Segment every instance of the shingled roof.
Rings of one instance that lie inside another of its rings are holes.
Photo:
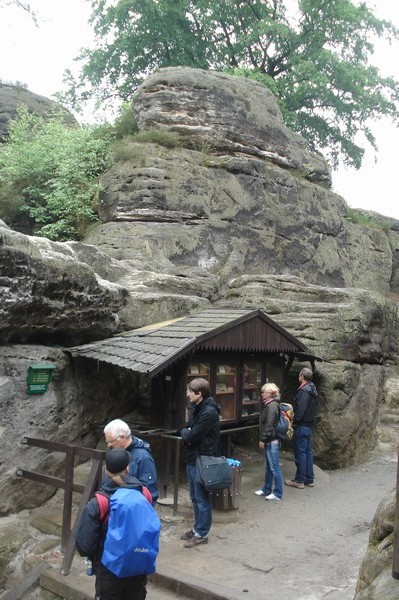
[[[276,323],[260,310],[242,309],[216,309],[212,308],[189,316],[140,328],[111,338],[67,349],[74,357],[82,357],[108,363],[138,372],[147,374],[151,377],[156,375],[184,356],[198,351],[277,352],[307,358],[311,357],[305,345]]]

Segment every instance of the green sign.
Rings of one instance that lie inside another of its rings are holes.
[[[28,376],[27,380],[28,386],[28,394],[41,394],[47,392],[47,386],[51,381],[56,367],[49,363],[37,363],[29,366],[28,371]]]

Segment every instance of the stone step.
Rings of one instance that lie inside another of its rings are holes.
[[[72,572],[68,575],[61,575],[59,571],[55,569],[48,569],[41,574],[40,581],[41,587],[66,600],[93,600],[95,595],[94,590],[94,577],[90,577],[86,575]]]
[[[212,589],[204,587],[204,582],[200,579],[189,577],[185,580],[175,578],[171,573],[157,573],[148,577],[147,590],[147,596],[153,600],[170,600],[178,598],[182,600],[238,600],[236,597],[232,598],[230,590],[226,590],[220,586],[213,584]],[[41,587],[64,600],[92,600],[95,596],[94,592],[95,578],[73,571],[68,575],[61,575],[57,569],[49,568],[41,574],[40,581]]]

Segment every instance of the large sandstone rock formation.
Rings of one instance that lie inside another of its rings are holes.
[[[158,128],[177,132],[184,142],[193,146],[208,144],[216,151],[228,154],[241,153],[267,160],[284,168],[294,169],[310,180],[331,183],[330,172],[326,162],[321,155],[312,154],[306,148],[304,140],[285,126],[275,97],[265,86],[257,82],[220,73],[185,67],[172,67],[159,70],[146,79],[134,96],[134,109],[139,130]]]
[[[387,293],[392,285],[396,290],[399,235],[397,222],[387,222],[386,230],[357,226],[347,220],[348,207],[343,199],[328,189],[328,167],[322,159],[306,150],[303,143],[286,131],[274,99],[264,87],[255,82],[215,73],[185,68],[167,68],[154,73],[136,92],[132,103],[140,130],[155,129],[177,132],[184,147],[172,150],[158,145],[126,142],[124,156],[102,179],[99,212],[104,224],[91,232],[86,240],[112,256],[163,274],[158,291],[165,292],[165,275],[200,276],[201,283],[209,281],[209,274],[218,276],[220,290],[230,278],[245,274],[293,274],[321,286],[356,287]],[[307,180],[307,168],[313,173],[315,184]],[[158,282],[152,277],[151,287],[154,292]],[[188,148],[206,148],[202,152]],[[273,135],[277,128],[282,135]],[[267,147],[269,154],[262,155]]]
[[[52,242],[45,238],[31,237],[12,231],[0,220],[0,262],[1,266],[0,291],[0,339],[2,343],[15,340],[19,342],[39,340],[43,343],[56,343],[60,344],[77,343],[90,339],[96,339],[110,335],[117,330],[119,321],[118,312],[125,304],[128,294],[127,290],[121,286],[101,279],[90,266],[80,261],[73,252],[73,244]]]
[[[30,112],[46,118],[50,115],[56,115],[61,116],[66,123],[72,126],[76,126],[77,122],[71,113],[59,104],[47,98],[32,92],[21,86],[2,83],[0,81],[0,142],[6,141],[9,133],[9,120],[16,119],[18,108],[22,106],[26,106]]]

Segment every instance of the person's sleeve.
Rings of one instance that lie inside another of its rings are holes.
[[[265,421],[261,424],[260,437],[260,441],[265,443],[269,441],[274,435],[274,429],[273,424],[276,415],[275,411],[270,408],[267,410],[266,417]]]
[[[96,555],[99,545],[102,525],[99,519],[99,508],[96,500],[92,499],[84,509],[76,529],[74,536],[75,536],[76,548],[79,554],[92,560]]]
[[[215,409],[211,410],[208,410],[202,413],[194,424],[190,428],[184,428],[181,432],[181,436],[187,444],[197,445],[212,428],[215,424],[216,420],[219,420],[217,413]]]

